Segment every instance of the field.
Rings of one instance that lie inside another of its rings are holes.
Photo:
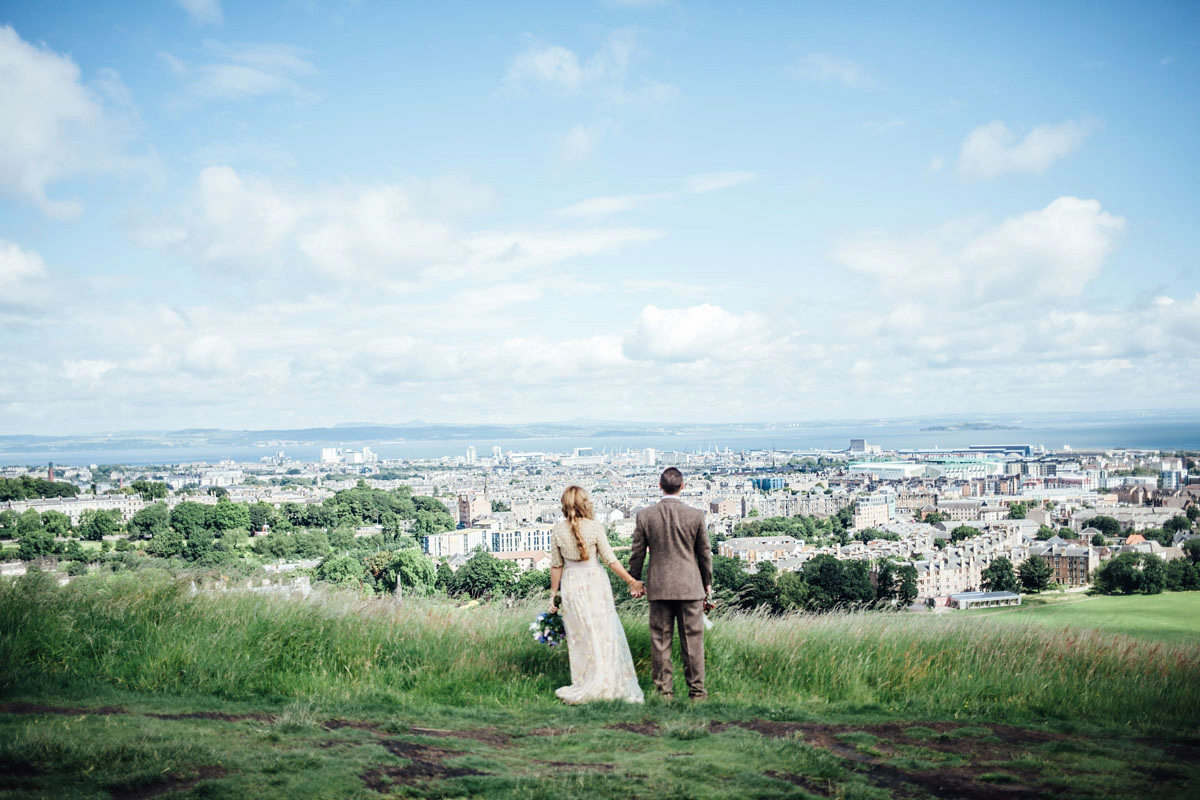
[[[340,594],[300,601],[240,594],[194,594],[170,577],[135,574],[80,580],[60,589],[38,574],[0,586],[0,797],[454,797],[738,798],[747,797],[1188,797],[1200,794],[1200,646],[1194,641],[1150,641],[1103,631],[1024,624],[1038,610],[985,620],[980,615],[725,616],[707,637],[711,700],[561,707],[552,689],[569,681],[566,653],[536,645],[525,630],[537,606],[495,603],[460,609],[444,599],[366,600]],[[643,686],[649,686],[649,645],[643,612],[634,607],[624,619]]]
[[[972,616],[995,616],[997,621],[1044,625],[1050,627],[1068,627],[1094,629],[1164,642],[1200,643],[1200,592],[1169,592],[1151,596],[1097,596],[1073,595],[1054,602],[1039,603],[1037,597],[1030,603],[1028,597],[1019,609],[983,610],[970,612]]]

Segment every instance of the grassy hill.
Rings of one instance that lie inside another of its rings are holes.
[[[996,616],[998,622],[1014,622],[1021,625],[1034,624],[1056,628],[1070,627],[1097,630],[1157,641],[1185,644],[1200,644],[1200,592],[1168,592],[1157,595],[1111,596],[1088,596],[1079,594],[1048,598],[1050,603],[1037,598],[1025,598],[1025,604],[1014,609],[970,611],[972,616]]]
[[[63,588],[36,574],[0,585],[0,797],[377,797],[795,797],[1085,797],[1194,796],[1200,788],[1200,646],[1194,641],[1150,642],[1116,633],[962,615],[837,615],[772,619],[748,614],[720,617],[707,639],[710,700],[561,707],[552,689],[569,682],[567,653],[534,644],[526,629],[538,606],[487,604],[462,609],[443,599],[366,600],[344,595],[292,600],[234,593],[191,594],[184,583],[137,574],[81,580]],[[649,644],[644,611],[634,607],[623,617],[640,677],[649,686]]]

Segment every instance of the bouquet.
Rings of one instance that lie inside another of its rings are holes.
[[[538,642],[553,647],[566,641],[565,627],[561,615],[556,612],[542,612],[537,617],[534,622],[530,623],[529,629],[533,634],[533,639]]]

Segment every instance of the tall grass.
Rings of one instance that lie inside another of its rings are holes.
[[[193,594],[180,582],[131,574],[81,580],[60,588],[42,575],[0,582],[0,690],[10,694],[86,687],[97,682],[141,692],[214,696],[223,699],[291,699],[392,708],[432,704],[513,709],[555,703],[552,689],[569,681],[567,653],[534,643],[526,630],[537,606],[490,604],[462,609],[443,599],[367,600],[336,594],[304,600],[237,593]],[[867,707],[885,713],[998,720],[1055,717],[1114,723],[1189,727],[1200,715],[1200,646],[1151,644],[1122,636],[1015,625],[991,626],[980,619],[872,614],[770,617],[737,614],[723,617],[707,638],[708,686],[719,703],[802,713]],[[649,686],[649,639],[644,616],[631,612],[623,618],[643,686]]]

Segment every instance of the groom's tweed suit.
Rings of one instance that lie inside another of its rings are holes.
[[[671,650],[675,621],[679,622],[681,647],[689,697],[705,698],[704,678],[703,607],[705,588],[711,586],[711,552],[703,512],[684,504],[676,496],[666,496],[657,504],[637,513],[628,572],[634,577],[641,580],[647,549],[650,553],[650,562],[645,580],[650,609],[649,625],[652,648],[652,677],[659,692],[668,695],[673,693]]]

